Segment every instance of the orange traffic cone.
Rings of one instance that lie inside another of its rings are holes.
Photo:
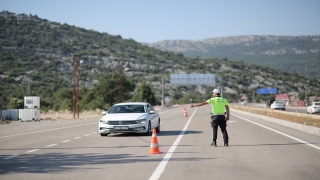
[[[188,117],[188,116],[186,108],[184,108],[184,117]]]
[[[150,154],[161,154],[162,152],[161,153],[158,146],[157,133],[156,135],[156,130],[154,127],[151,141],[150,150],[150,151],[146,153]]]

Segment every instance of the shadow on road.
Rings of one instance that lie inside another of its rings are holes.
[[[5,160],[0,163],[0,175],[6,174],[23,173],[49,173],[74,172],[75,170],[88,171],[95,169],[99,169],[104,165],[106,165],[136,163],[161,162],[163,156],[152,156],[153,158],[147,155],[143,155],[121,154],[95,154],[91,153],[85,154],[76,154],[54,153],[48,154],[25,154],[15,157],[14,160]],[[206,160],[209,158],[172,158],[171,161],[199,161]],[[106,171],[109,169],[107,167]]]
[[[118,133],[116,134],[110,134],[105,138],[112,137],[124,137],[141,136],[146,136],[146,135],[138,133]],[[177,131],[173,130],[171,131],[162,131],[158,133],[157,132],[157,136],[176,136],[180,135],[182,131],[180,130]],[[202,131],[196,131],[188,130],[184,132],[185,135],[190,134],[195,134],[202,133]]]

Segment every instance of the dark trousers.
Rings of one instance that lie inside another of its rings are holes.
[[[227,124],[226,123],[226,119],[224,115],[214,115],[212,116],[211,117],[211,125],[213,129],[213,132],[212,137],[213,141],[216,141],[217,137],[218,126],[219,126],[223,135],[223,138],[225,142],[228,142],[229,138],[228,139],[228,134],[226,128]]]

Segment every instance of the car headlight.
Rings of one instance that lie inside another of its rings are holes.
[[[108,124],[108,121],[106,120],[100,120],[99,122],[102,124]]]
[[[136,125],[137,124],[144,123],[146,122],[146,119],[138,119],[140,120],[135,120]]]

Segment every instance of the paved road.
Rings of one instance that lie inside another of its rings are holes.
[[[6,126],[0,126],[0,179],[60,179],[86,179],[141,180],[150,179],[173,180],[218,179],[238,179],[242,180],[259,179],[318,180],[320,176],[320,140],[319,136],[309,134],[254,118],[232,112],[231,119],[228,123],[228,130],[230,138],[230,147],[224,147],[220,130],[218,136],[218,147],[208,146],[211,142],[211,129],[209,125],[209,117],[210,105],[191,109],[187,106],[188,118],[183,117],[183,107],[160,110],[162,131],[158,134],[159,147],[163,154],[148,154],[152,137],[132,134],[128,135],[113,135],[102,138],[98,133],[98,121],[88,120],[80,120],[14,123]]]

